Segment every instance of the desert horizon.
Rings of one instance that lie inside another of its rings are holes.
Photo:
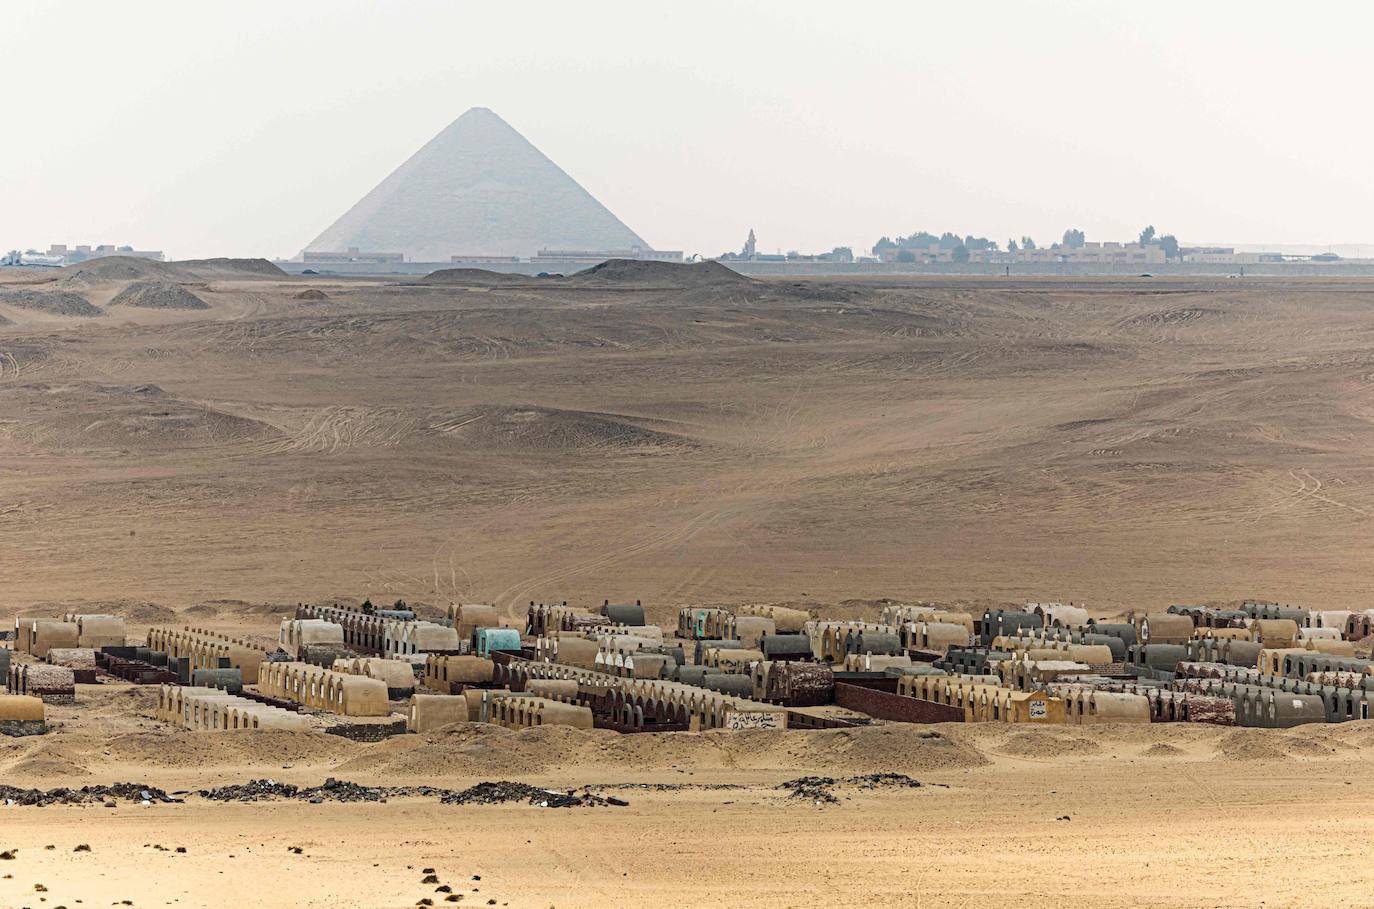
[[[1367,154],[1374,128],[1357,110],[1374,7],[1337,0],[1316,15],[1285,0],[1199,4],[988,3],[983,5],[762,3],[461,5],[432,1],[77,2],[5,10],[6,137],[0,155],[0,909],[218,909],[232,902],[272,909],[662,909],[1002,909],[1366,909],[1374,904],[1368,858],[1374,728],[1374,267]]]

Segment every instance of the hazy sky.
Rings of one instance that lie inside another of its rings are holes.
[[[107,242],[164,249],[177,258],[217,255],[292,256],[424,142],[472,105],[493,108],[654,246],[713,254],[739,246],[752,226],[764,251],[868,247],[879,236],[923,229],[1050,241],[1074,225],[1093,239],[1126,239],[1148,221],[1191,242],[1374,243],[1374,117],[1370,113],[1374,3],[1106,2],[683,3],[233,2],[37,2],[6,4],[0,20],[0,248]]]

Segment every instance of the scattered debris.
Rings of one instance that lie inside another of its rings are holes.
[[[695,790],[706,791],[714,791],[741,790],[754,788],[751,784],[733,783],[603,783],[590,785],[583,788],[601,790],[637,790],[659,792],[671,792]]]
[[[482,782],[459,792],[448,792],[440,797],[443,804],[498,804],[523,802],[540,807],[575,807],[624,806],[629,803],[616,798],[600,796],[584,790],[580,795],[575,789],[565,793],[510,781]],[[480,880],[480,876],[474,876],[473,880]]]
[[[557,791],[511,781],[482,782],[461,791],[426,786],[374,787],[328,778],[320,786],[304,787],[263,779],[195,791],[194,796],[211,801],[255,802],[261,800],[296,800],[319,804],[325,802],[386,802],[389,798],[406,797],[438,798],[443,804],[499,804],[523,802],[540,807],[571,807],[628,806],[625,800],[594,794],[592,788],[612,788],[605,786],[587,787],[582,790]],[[155,803],[178,804],[185,800],[157,788],[131,783],[116,783],[108,786],[87,786],[79,789],[59,788],[50,790],[28,789],[0,785],[0,803],[7,805],[32,806],[103,804],[107,807],[116,807],[116,799],[147,804]],[[292,847],[291,851],[301,855],[300,847]]]
[[[49,790],[26,789],[0,784],[0,803],[7,805],[32,806],[104,804],[112,808],[116,800],[146,803],[179,803],[183,800],[169,796],[164,790],[133,783],[116,783],[108,786],[94,785],[74,789],[62,787]]]
[[[326,801],[347,802],[385,802],[388,798],[417,796],[422,797],[443,796],[450,791],[426,786],[410,787],[372,787],[329,778],[319,786],[304,788],[267,779],[253,780],[247,783],[197,791],[197,795],[208,800],[250,802],[273,799],[308,801],[317,805]]]
[[[839,779],[830,777],[808,776],[780,783],[777,788],[788,791],[791,797],[829,804],[837,803],[841,800],[834,794],[834,788],[847,787],[865,789],[888,788],[922,788],[922,783],[904,774],[890,773],[876,773]]]

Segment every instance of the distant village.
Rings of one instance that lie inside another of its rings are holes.
[[[1232,247],[1210,246],[1183,247],[1173,235],[1159,235],[1153,226],[1147,226],[1134,242],[1088,241],[1081,229],[1066,229],[1060,242],[1041,247],[1029,236],[1008,240],[1004,249],[996,240],[947,232],[940,235],[921,231],[894,239],[884,236],[873,245],[870,255],[855,255],[851,247],[837,247],[826,253],[806,254],[795,252],[768,254],[759,252],[753,229],[740,252],[727,252],[716,258],[725,262],[819,262],[869,264],[969,264],[992,265],[1013,263],[1143,265],[1174,263],[1246,264],[1339,261],[1341,257],[1331,253],[1306,256],[1287,255],[1275,252],[1239,252]]]
[[[361,250],[355,246],[339,252],[304,251],[297,260],[275,260],[282,265],[293,264],[324,271],[341,268],[353,271],[404,265],[486,267],[498,270],[531,268],[568,273],[615,259],[680,263],[708,259],[729,264],[833,264],[851,266],[943,265],[952,268],[962,264],[981,266],[1018,264],[1140,266],[1175,264],[1245,265],[1337,262],[1358,263],[1366,260],[1346,259],[1333,253],[1295,255],[1276,252],[1239,251],[1225,246],[1182,246],[1172,234],[1159,235],[1150,225],[1133,241],[1091,241],[1078,229],[1066,230],[1059,242],[1041,246],[1030,235],[1002,243],[984,237],[919,231],[906,236],[881,237],[867,254],[856,254],[851,246],[840,246],[823,253],[760,252],[755,232],[751,229],[742,248],[715,256],[687,255],[681,250],[656,250],[643,245],[619,249],[540,249],[527,256],[494,256],[478,254],[453,254],[444,262],[421,262],[400,251]],[[165,261],[162,250],[138,250],[129,245],[80,245],[52,244],[45,250],[11,251],[0,258],[0,266],[61,267],[111,255]]]

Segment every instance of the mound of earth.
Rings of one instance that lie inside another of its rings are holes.
[[[110,302],[110,307],[125,306],[149,309],[186,310],[206,310],[210,308],[203,300],[179,285],[162,282],[135,282],[118,293]]]
[[[12,764],[7,773],[19,778],[43,778],[43,779],[80,777],[88,773],[88,767],[80,762],[60,753],[51,753],[47,754],[37,754]]]
[[[0,386],[0,411],[22,413],[25,419],[0,423],[0,449],[12,444],[27,449],[150,451],[175,450],[276,436],[276,431],[268,425],[173,396],[154,385],[135,386],[80,383],[60,385],[36,384]]]
[[[174,267],[163,262],[124,256],[112,256],[94,259],[62,268],[58,280],[62,285],[86,285],[106,282],[160,280],[175,280],[179,273]]]
[[[1011,735],[998,749],[1001,753],[1012,756],[1038,759],[1093,754],[1101,751],[1101,746],[1091,739],[1072,735],[1063,735],[1045,730],[1032,730]]]
[[[317,733],[303,733],[274,730],[257,730],[251,735],[185,735],[169,727],[161,726],[144,731],[133,732],[116,737],[103,744],[102,755],[105,761],[121,762],[154,768],[195,768],[219,765],[274,768],[279,770],[282,764],[304,760],[331,761],[344,760],[357,749],[358,745],[339,736]]]
[[[331,298],[323,291],[313,288],[309,288],[295,293],[292,298],[296,300],[307,301],[326,301]]]
[[[81,295],[70,291],[49,291],[17,290],[0,294],[0,302],[20,308],[54,315],[80,317],[94,317],[103,315],[102,310],[92,304]]]
[[[286,278],[285,272],[266,259],[215,258],[164,262],[125,256],[110,256],[90,260],[62,268],[57,282],[65,286],[87,286],[105,283],[133,281],[193,282],[219,278]]]
[[[128,622],[149,624],[173,621],[179,617],[174,609],[154,603],[135,603],[127,606],[121,605],[104,611],[123,616]]]
[[[501,283],[517,283],[525,280],[525,276],[472,268],[452,268],[437,270],[421,278],[419,283],[429,284],[484,286]]]
[[[697,445],[693,439],[639,425],[639,419],[617,414],[575,411],[540,407],[512,407],[491,405],[479,407],[465,413],[431,421],[429,429],[468,447],[530,451],[535,450],[680,448]]]
[[[77,599],[34,602],[27,610],[40,614],[45,612],[54,615],[67,613],[108,614],[123,616],[130,624],[151,624],[175,621],[179,614],[171,608],[154,603],[124,598],[116,599]]]
[[[754,284],[753,280],[714,261],[708,261],[690,264],[622,259],[611,259],[575,274],[564,281],[569,284],[623,285],[629,286],[684,289]]]
[[[287,607],[281,604],[257,603],[233,599],[216,599],[197,603],[184,609],[184,615],[221,620],[232,617],[237,618],[251,618],[274,617],[288,611]]]
[[[1140,752],[1141,756],[1146,757],[1172,757],[1180,755],[1184,753],[1182,749],[1170,744],[1161,742],[1157,742]]]
[[[1237,729],[1221,738],[1217,746],[1217,754],[1233,760],[1280,760],[1310,757],[1327,757],[1336,752],[1334,747],[1306,736],[1304,730],[1296,734],[1280,732],[1268,729]]]
[[[548,726],[516,731],[485,724],[461,723],[429,735],[392,738],[334,769],[341,773],[374,772],[397,778],[425,778],[502,773],[548,772],[551,767],[563,768],[712,769],[739,769],[845,773],[911,772],[978,767],[987,762],[981,753],[969,745],[932,730],[901,724],[834,730],[746,731],[715,731],[696,736],[664,734],[619,735],[607,730],[584,730],[561,726]]]
[[[170,264],[176,269],[200,277],[264,277],[279,278],[286,277],[286,273],[275,264],[263,258],[220,258],[179,260]]]

